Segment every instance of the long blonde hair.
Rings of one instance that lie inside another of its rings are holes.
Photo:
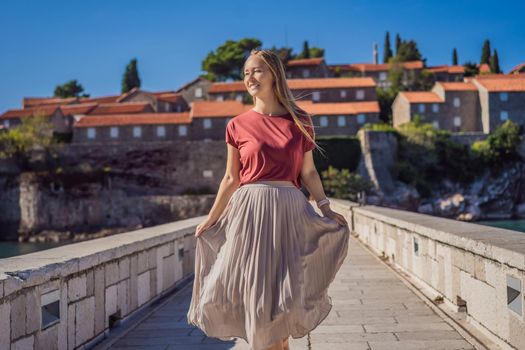
[[[277,55],[271,50],[254,49],[250,52],[250,56],[256,56],[260,57],[270,70],[274,79],[273,91],[279,102],[291,115],[295,123],[304,136],[314,144],[318,150],[323,150],[315,141],[315,135],[314,126],[310,115],[298,106],[294,97],[287,83],[284,65]],[[311,136],[306,128],[310,128],[314,136]],[[256,97],[252,97],[254,106],[256,102]]]

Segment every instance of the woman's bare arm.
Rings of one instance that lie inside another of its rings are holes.
[[[304,152],[303,164],[301,170],[301,181],[304,185],[308,191],[313,197],[316,202],[317,202],[327,197],[326,196],[322,184],[321,180],[314,163],[312,151]],[[323,204],[320,209],[324,216],[328,217],[336,221],[342,225],[347,225],[346,219],[341,215],[332,211],[329,204]]]
[[[214,203],[205,221],[198,225],[196,229],[195,236],[199,236],[204,231],[215,223],[222,213],[229,201],[229,200],[234,192],[239,186],[240,182],[240,155],[238,149],[227,143],[227,159],[225,175],[221,181]]]

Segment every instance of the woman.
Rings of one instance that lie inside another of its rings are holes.
[[[331,309],[331,300],[326,291],[347,254],[349,229],[345,217],[331,210],[313,161],[312,151],[316,146],[311,118],[297,106],[286,82],[284,65],[272,51],[254,49],[244,64],[244,84],[254,100],[254,107],[229,121],[226,128],[226,140],[228,152],[225,176],[220,185],[215,202],[206,220],[196,227],[197,240],[193,294],[187,318],[188,322],[201,328],[207,336],[228,340],[238,337],[245,339],[254,350],[271,349],[288,349],[288,337],[300,338],[312,330],[327,316]],[[302,182],[315,199],[324,217],[318,215],[300,190]]]

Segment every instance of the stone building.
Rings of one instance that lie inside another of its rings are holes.
[[[399,93],[392,106],[393,112],[393,121],[394,127],[412,120],[417,113],[427,122],[433,123],[435,127],[456,132],[461,131],[474,131],[488,133],[493,132],[496,127],[508,119],[525,126],[525,77],[518,75],[488,74],[467,79],[463,82],[437,82],[432,89],[432,91],[404,92]]]
[[[152,113],[130,114],[107,115],[85,116],[75,123],[73,130],[73,142],[77,143],[124,142],[164,141],[183,140],[190,140],[190,128],[191,120],[189,111],[180,113]]]
[[[314,58],[300,59],[288,60],[286,67],[286,74],[287,78],[292,79],[309,78],[326,78],[331,76],[330,70],[326,64],[324,58],[320,57],[321,58]]]
[[[195,101],[192,103],[191,118],[191,136],[193,140],[223,140],[225,136],[226,125],[230,119],[252,108],[254,106],[241,103],[243,102],[232,100],[234,101]]]
[[[520,74],[518,75],[494,75],[485,77],[481,76],[472,80],[478,89],[481,106],[481,112],[482,130],[486,133],[490,133],[499,125],[508,120],[512,121],[525,126],[525,75]]]
[[[433,81],[436,82],[440,81],[441,82],[459,82],[463,81],[465,72],[465,67],[460,65],[455,65],[451,66],[446,65],[436,66],[424,68],[427,72],[431,73]]]
[[[288,84],[295,98],[299,100],[308,100],[315,103],[322,102],[343,102],[366,101],[377,100],[376,90],[375,92],[376,85],[373,79],[365,77],[366,78],[328,78],[306,79],[288,79]],[[247,97],[248,94],[245,87],[244,82],[240,81],[232,82],[215,83],[211,85],[208,91],[211,100],[216,101],[235,100],[239,102],[249,103],[251,99]]]
[[[208,90],[212,82],[202,77],[198,77],[190,82],[185,84],[174,92],[176,93],[180,93],[187,102],[190,103],[194,101],[208,100]]]
[[[62,112],[61,108],[55,105],[48,106],[41,106],[22,109],[12,109],[5,112],[0,116],[0,122],[6,130],[21,124],[23,118],[30,118],[36,116],[40,116],[47,117],[53,126],[53,132],[63,134],[71,133],[73,122],[71,115],[66,115]]]
[[[329,67],[333,75],[363,77],[369,77],[374,80],[378,87],[383,88],[388,88],[391,84],[388,80],[388,74],[392,65],[388,63],[383,64],[365,63],[353,64],[331,65]],[[401,62],[396,65],[403,71],[403,83],[410,86],[410,82],[415,81],[424,68],[424,64],[423,61],[410,61],[406,62]]]
[[[161,112],[165,113],[174,112],[183,112],[189,110],[189,106],[182,94],[172,91],[150,92],[144,91],[134,87],[133,89],[119,97],[116,101],[117,103],[122,104],[132,102],[148,102],[152,107],[155,112]]]

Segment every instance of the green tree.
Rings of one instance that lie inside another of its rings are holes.
[[[393,57],[393,53],[391,47],[390,40],[390,36],[388,30],[386,33],[384,42],[383,63],[388,63],[389,59]]]
[[[490,64],[490,57],[491,53],[490,42],[487,38],[484,42],[482,49],[481,57],[480,60],[480,64],[485,64],[483,63]]]
[[[310,52],[309,45],[307,40],[305,40],[303,44],[303,50],[301,54],[301,57],[306,59],[309,58],[310,58]]]
[[[238,80],[242,78],[241,71],[245,60],[251,50],[262,46],[262,42],[255,38],[245,38],[237,41],[228,40],[220,46],[215,51],[211,51],[202,62],[202,70],[206,72],[203,76],[212,81],[225,81],[229,79]]]
[[[53,142],[53,126],[47,116],[36,114],[38,115],[29,116],[21,118],[21,124],[15,127],[8,129],[6,132],[0,133],[0,157],[23,157],[28,155],[28,153],[34,150],[48,150]]]
[[[323,187],[326,191],[328,196],[342,199],[346,199],[354,201],[358,199],[358,193],[363,192],[367,192],[371,190],[372,184],[368,181],[364,179],[359,175],[351,172],[347,169],[343,169],[339,170],[331,166],[326,170],[321,172]]]
[[[83,85],[79,84],[77,80],[71,80],[61,85],[56,86],[55,90],[54,91],[54,96],[57,97],[63,98],[76,97],[89,97],[89,94],[82,94],[84,91]]]
[[[398,52],[402,42],[400,35],[397,32],[396,35],[395,45],[396,49],[396,56]]]
[[[494,50],[494,54],[490,57],[490,64],[491,72],[494,73],[501,73],[501,70],[499,64],[499,59],[498,55],[497,50]]]
[[[313,58],[317,58],[324,57],[325,53],[325,50],[321,48],[315,47],[311,47],[309,51],[310,51],[310,57]]]
[[[452,58],[452,65],[458,65],[458,57],[456,48],[453,49]]]
[[[465,76],[467,77],[474,76],[479,74],[479,68],[477,64],[473,62],[465,62],[465,64],[463,65],[465,69]]]
[[[140,81],[137,65],[137,59],[133,58],[130,62],[126,67],[123,77],[121,87],[121,93],[125,93],[136,87],[141,87],[141,79]]]
[[[415,41],[411,40],[407,41],[402,41],[397,51],[396,56],[397,59],[402,62],[410,61],[423,60],[422,56],[419,50]]]
[[[277,55],[285,65],[289,60],[294,59],[293,51],[292,48],[287,47],[283,47],[279,48],[275,46],[274,46],[269,50],[271,50],[277,54]]]

